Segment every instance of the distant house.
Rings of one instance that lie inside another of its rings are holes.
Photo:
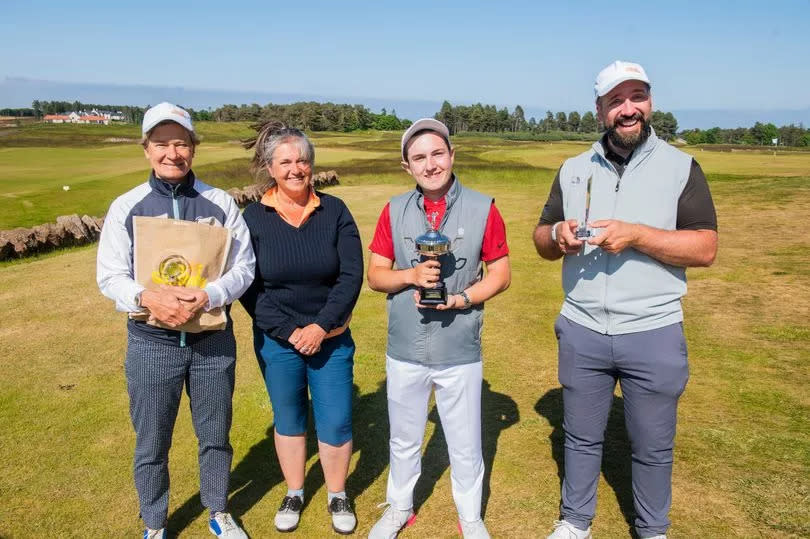
[[[79,117],[79,120],[75,123],[92,124],[102,124],[107,125],[110,121],[109,119],[99,115],[84,115]]]
[[[112,111],[92,109],[90,112],[90,115],[102,116],[108,120],[113,121],[124,121],[125,119],[123,112],[119,111]]]
[[[67,114],[45,115],[43,119],[46,123],[65,123],[88,124],[101,124],[108,125],[111,119],[100,114],[95,114],[84,111],[77,112],[73,111]]]
[[[55,115],[45,115],[43,119],[46,123],[71,123],[71,117],[67,115],[53,114]]]

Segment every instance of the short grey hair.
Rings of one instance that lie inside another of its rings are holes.
[[[172,123],[177,123],[170,120],[166,120],[157,124],[151,129],[142,135],[140,142],[141,146],[146,147],[149,141],[152,134],[158,127]],[[192,145],[196,148],[201,142],[201,140],[195,132],[184,128],[188,135]]]
[[[308,162],[310,166],[314,166],[315,154],[314,147],[309,138],[300,130],[276,121],[270,121],[255,127],[258,133],[256,137],[243,142],[246,149],[254,149],[254,155],[251,161],[251,172],[259,183],[271,188],[276,182],[269,174],[267,170],[272,164],[275,152],[280,145],[287,143],[293,144],[299,151],[300,156]]]

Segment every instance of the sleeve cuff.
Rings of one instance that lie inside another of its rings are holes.
[[[297,326],[292,322],[280,328],[278,332],[278,337],[287,341]]]
[[[203,289],[207,294],[209,299],[205,310],[210,310],[219,307],[223,306],[225,301],[224,294],[220,288],[220,287],[212,283],[208,283]]]
[[[138,295],[147,289],[141,285],[133,281],[125,295],[127,303],[121,305],[124,311],[135,313],[146,312],[145,308],[139,306]]]
[[[318,316],[314,321],[314,323],[321,327],[327,333],[336,327],[337,327],[337,324],[329,320],[322,316]]]

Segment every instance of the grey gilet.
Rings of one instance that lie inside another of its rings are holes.
[[[387,355],[393,359],[428,365],[451,365],[481,361],[481,335],[483,319],[483,304],[475,305],[468,309],[455,310],[416,309],[413,297],[414,286],[409,286],[396,293],[388,295],[388,338]],[[446,196],[447,206],[439,231],[453,241],[453,251],[441,258],[441,275],[447,287],[448,294],[458,293],[482,278],[483,270],[480,258],[484,231],[493,198],[466,188],[455,178]],[[420,262],[413,240],[425,232],[428,227],[422,192],[415,189],[390,200],[390,216],[396,268],[401,269],[410,268]]]
[[[665,264],[633,248],[611,255],[597,247],[586,244],[581,252],[564,256],[562,277],[565,299],[560,314],[579,324],[604,334],[623,334],[654,329],[682,321],[681,298],[687,291],[685,268]],[[616,219],[667,230],[676,229],[678,199],[686,184],[689,175],[692,157],[676,149],[657,137],[653,131],[645,142],[635,150],[621,178],[605,154],[601,142],[595,142],[590,150],[565,161],[559,172],[565,219],[583,219],[587,181],[592,175],[592,187],[589,220]]]

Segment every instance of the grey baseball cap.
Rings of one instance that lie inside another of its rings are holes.
[[[401,140],[401,152],[403,160],[407,161],[406,148],[408,143],[413,136],[420,131],[429,130],[435,132],[443,138],[447,143],[448,147],[452,147],[449,139],[450,135],[449,131],[445,124],[433,118],[422,118],[413,123],[404,133]]]

